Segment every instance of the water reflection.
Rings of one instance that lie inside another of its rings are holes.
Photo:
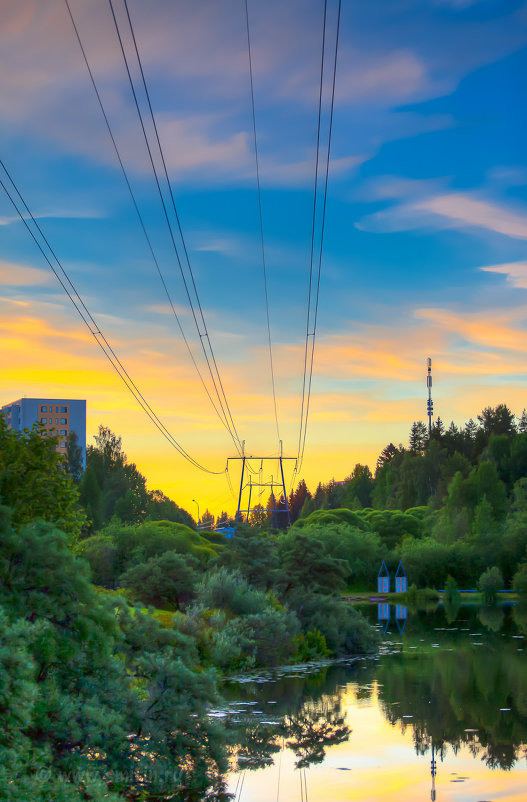
[[[329,665],[323,668],[295,667],[227,683],[225,687],[227,729],[234,770],[272,769],[287,751],[293,768],[300,771],[321,765],[329,753],[353,755],[361,738],[358,711],[363,704],[370,709],[377,706],[389,728],[399,733],[405,744],[410,736],[414,754],[428,758],[423,778],[428,774],[431,799],[436,799],[436,779],[441,780],[442,762],[464,754],[490,769],[513,770],[526,755],[527,731],[527,661],[524,642],[527,631],[527,607],[440,608],[433,612],[408,611],[406,606],[372,605],[366,612],[386,635],[382,659]],[[371,751],[377,761],[389,736],[380,730]],[[449,771],[445,781],[462,784],[468,778]]]

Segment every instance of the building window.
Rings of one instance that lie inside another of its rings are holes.
[[[63,448],[66,448],[67,446],[67,444],[64,440],[61,444]]]
[[[67,424],[67,419],[65,418],[61,418],[60,420],[61,424]]]
[[[47,412],[47,406],[41,406],[41,412]]]
[[[58,424],[59,423],[59,419],[57,417],[55,420],[55,424]]]
[[[60,430],[60,435],[62,436],[66,436],[67,434],[67,430]]]
[[[67,412],[67,408],[68,407],[64,406],[59,410],[63,413],[66,413]]]
[[[57,413],[59,412],[59,408],[57,405],[55,408],[55,412]]]
[[[42,417],[40,420],[41,423],[43,424],[47,424],[47,418]]]

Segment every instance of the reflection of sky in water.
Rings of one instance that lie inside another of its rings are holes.
[[[325,761],[306,770],[308,802],[319,802],[331,800],[359,800],[363,802],[377,802],[385,799],[391,802],[420,802],[431,798],[430,754],[419,756],[415,753],[411,727],[403,735],[398,726],[393,727],[387,722],[378,706],[376,692],[368,702],[362,698],[357,704],[355,683],[351,683],[344,694],[343,703],[352,732],[348,742],[328,748]],[[443,762],[437,760],[436,802],[477,802],[482,801],[525,802],[527,795],[527,766],[524,759],[510,771],[490,770],[478,758],[474,759],[466,747],[462,747],[455,756],[450,748]],[[300,772],[295,769],[295,757],[287,748],[270,768],[245,772],[240,802],[268,802],[277,798],[279,769],[280,775],[279,801],[294,802],[302,799],[300,787]],[[232,793],[236,787],[237,777],[233,777],[229,787]],[[462,782],[452,782],[458,777],[468,777]]]
[[[229,790],[234,793],[238,784],[236,802],[268,802],[275,799],[287,802],[318,802],[336,800],[415,802],[434,799],[439,802],[523,802],[527,799],[527,764],[525,750],[519,749],[519,758],[511,770],[490,769],[480,755],[472,756],[468,745],[462,744],[456,754],[449,744],[442,759],[436,754],[435,798],[432,796],[431,757],[430,749],[423,755],[416,754],[412,718],[403,719],[406,730],[402,731],[401,716],[413,714],[413,709],[406,710],[404,698],[400,700],[397,721],[392,725],[384,715],[378,695],[387,693],[373,679],[369,669],[357,670],[352,681],[340,686],[342,711],[351,730],[349,741],[327,747],[325,761],[306,768],[307,797],[301,787],[300,772],[295,769],[295,755],[287,748],[275,757],[274,764],[267,768],[246,772],[241,776],[243,787],[235,774],[231,779]],[[420,633],[412,632],[410,620],[410,634],[406,633],[403,648],[411,659],[419,659],[419,652],[428,652],[428,658],[435,662],[448,652],[452,659],[452,637],[460,638],[460,656],[463,648],[470,648],[469,633],[460,631],[468,626],[460,622],[457,633],[431,630],[429,642],[423,644]],[[481,655],[500,653],[500,643],[516,652],[517,641],[509,630],[506,634],[486,633],[477,639],[487,641]],[[387,654],[377,665],[377,671],[389,671],[390,663],[396,668],[396,659]],[[440,646],[430,655],[432,644],[440,642]],[[420,644],[418,651],[409,651],[416,643]],[[508,715],[497,707],[496,715]],[[470,632],[481,632],[481,621],[478,630],[470,628]],[[370,689],[370,695],[364,693],[365,686]],[[360,682],[363,672],[367,683]],[[387,698],[390,703],[398,702],[393,698]],[[460,721],[466,720],[460,710]]]

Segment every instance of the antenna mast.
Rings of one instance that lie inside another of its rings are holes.
[[[427,360],[427,378],[428,398],[427,402],[428,428],[429,435],[431,434],[432,424],[433,411],[432,388],[432,367],[431,369],[432,361],[430,357]]]

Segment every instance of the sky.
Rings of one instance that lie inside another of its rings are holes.
[[[515,0],[342,0],[342,6],[314,363],[304,459],[299,473],[313,490],[318,482],[345,478],[359,461],[373,467],[387,442],[406,443],[412,421],[426,419],[426,358],[432,357],[434,409],[444,422],[462,424],[486,406],[505,402],[518,416],[527,405],[527,3]],[[101,423],[122,436],[125,452],[145,475],[150,489],[160,489],[191,512],[234,510],[240,462],[223,473],[228,456],[237,456],[234,443],[214,411],[190,357],[140,225],[63,0],[0,0],[0,157],[94,319],[145,398],[179,444],[214,475],[189,464],[162,436],[114,373],[0,187],[0,406],[22,396],[86,398],[88,444]],[[271,382],[244,0],[129,0],[129,9],[203,315],[233,419],[247,454],[272,457],[279,453]],[[313,212],[324,0],[248,1],[269,314],[279,431],[284,456],[298,454]],[[182,281],[133,100],[108,0],[70,0],[71,10],[162,275],[196,364],[212,393],[198,334]],[[328,0],[321,128],[321,176],[325,169],[338,0]],[[147,112],[123,0],[112,0],[141,108]],[[316,268],[323,192],[319,181],[315,244]],[[265,462],[264,471],[276,476],[277,463]]]

